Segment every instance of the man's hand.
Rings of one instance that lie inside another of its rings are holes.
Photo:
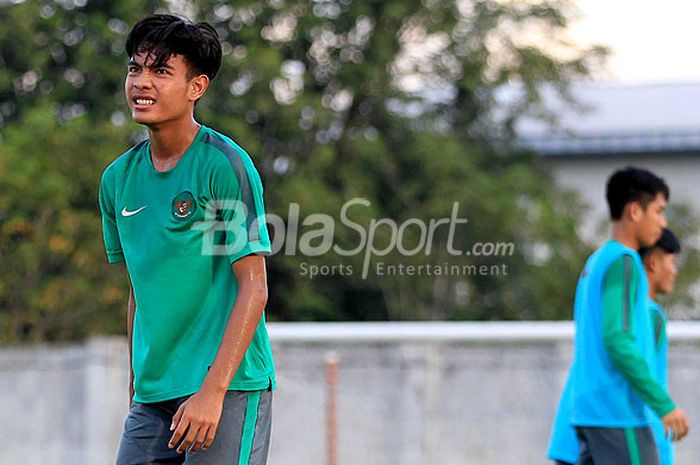
[[[222,412],[225,391],[221,393],[210,390],[202,389],[182,403],[173,417],[171,428],[174,432],[167,447],[173,448],[182,440],[176,450],[180,454],[189,448],[191,452],[208,449],[214,440]]]
[[[680,408],[676,408],[661,418],[662,420],[666,437],[670,437],[674,441],[678,441],[687,435],[689,428],[689,422],[684,412]]]

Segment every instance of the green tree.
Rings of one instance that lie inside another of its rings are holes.
[[[157,6],[155,2],[125,1],[32,1],[0,6],[0,21],[9,27],[0,28],[0,284],[0,342],[80,339],[91,333],[123,331],[125,292],[124,278],[118,270],[108,268],[103,259],[100,218],[97,209],[97,189],[101,170],[143,131],[124,124],[123,71],[125,60],[122,49],[128,25]]]
[[[91,333],[121,330],[124,302],[123,277],[108,271],[103,258],[101,239],[101,224],[95,210],[99,170],[124,140],[122,132],[109,123],[93,124],[86,118],[77,118],[60,125],[50,107],[40,105],[23,113],[20,130],[5,130],[0,159],[0,211],[4,213],[0,226],[0,258],[2,265],[0,283],[0,342],[16,341],[63,340],[79,338]]]
[[[435,234],[431,255],[402,256],[396,249],[382,260],[390,264],[507,265],[508,276],[377,276],[375,268],[363,277],[364,255],[347,257],[328,252],[318,257],[278,256],[271,266],[273,287],[271,314],[284,319],[484,319],[565,316],[582,259],[589,249],[578,240],[575,229],[578,207],[573,199],[561,197],[534,155],[513,147],[512,126],[523,113],[542,110],[540,92],[543,85],[554,86],[566,98],[568,81],[586,75],[603,57],[604,49],[577,50],[560,40],[568,22],[568,4],[557,2],[380,2],[322,1],[240,5],[221,9],[199,2],[202,17],[220,25],[233,53],[227,56],[234,78],[218,80],[222,95],[227,89],[238,98],[209,100],[204,108],[209,119],[231,129],[258,156],[267,182],[269,210],[285,217],[290,201],[299,203],[302,213],[325,213],[337,219],[344,200],[361,197],[371,203],[367,209],[357,209],[365,229],[373,219],[388,218],[398,221],[450,217],[453,202],[460,202],[460,213],[471,220],[453,239],[464,249],[478,241],[514,242],[516,251],[509,257],[456,257],[446,255],[448,233],[444,228]],[[558,58],[523,40],[524,31],[536,29],[569,53],[566,59]],[[301,274],[303,265],[326,266],[327,271],[340,264],[352,266],[352,275],[336,273],[311,280]],[[523,91],[506,111],[497,104],[498,91],[515,82]],[[355,231],[337,227],[334,240],[350,249],[359,240]],[[542,243],[551,252],[545,258],[532,256]],[[558,282],[551,277],[552,266],[557,268]],[[390,241],[382,229],[379,240]],[[433,97],[443,91],[447,98]]]
[[[403,255],[396,249],[374,261],[407,265],[506,265],[508,275],[378,276],[374,268],[363,278],[364,255],[342,256],[331,251],[315,258],[281,252],[269,259],[270,289],[268,318],[286,320],[470,319],[558,318],[569,314],[574,283],[588,248],[576,236],[577,200],[559,191],[534,154],[515,147],[512,127],[522,114],[542,113],[541,86],[554,86],[566,98],[569,81],[586,76],[605,54],[603,48],[577,49],[563,40],[572,11],[568,2],[399,0],[244,1],[233,4],[212,0],[186,1],[30,0],[0,7],[0,22],[14,26],[0,29],[0,303],[0,342],[78,339],[95,332],[122,332],[127,289],[120,269],[105,265],[96,195],[100,174],[107,164],[145,133],[129,120],[122,89],[125,63],[123,44],[130,25],[152,11],[186,12],[192,19],[213,22],[223,39],[223,67],[196,111],[203,122],[233,136],[252,154],[264,180],[268,211],[288,220],[291,203],[298,204],[301,219],[320,212],[337,219],[344,202],[357,197],[370,203],[351,209],[353,220],[367,229],[373,219],[389,218],[397,221],[450,217],[454,202],[459,202],[459,216],[470,220],[451,236],[445,226],[436,229],[430,254]],[[512,256],[453,256],[446,253],[448,241],[465,251],[478,242],[514,243]],[[338,224],[332,240],[347,250],[357,246],[359,232]],[[352,267],[353,273],[337,273],[310,279],[301,272],[308,265]],[[508,106],[499,105],[497,94],[514,83],[522,90]],[[416,226],[405,228],[405,248],[419,244],[420,230]],[[391,239],[389,226],[377,228],[377,247],[382,248]],[[558,54],[526,40],[535,29]],[[319,228],[314,224],[301,225],[299,235]]]

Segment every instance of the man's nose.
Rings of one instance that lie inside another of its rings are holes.
[[[151,77],[148,73],[142,72],[138,76],[134,77],[132,81],[132,85],[136,88],[140,89],[147,88],[151,87],[152,83]]]

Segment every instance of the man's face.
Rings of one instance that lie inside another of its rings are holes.
[[[666,253],[659,249],[651,252],[650,261],[650,267],[649,280],[656,286],[657,292],[665,294],[672,292],[674,285],[677,272],[676,260],[677,254]]]
[[[185,115],[189,115],[193,105],[191,79],[188,78],[188,66],[182,55],[173,54],[162,67],[152,67],[152,57],[145,53],[137,53],[129,60],[125,82],[125,93],[134,121],[149,126],[154,126],[181,118]]]
[[[641,246],[649,247],[655,244],[661,236],[663,230],[667,225],[665,216],[666,200],[662,193],[658,193],[654,199],[649,203],[645,209],[640,205],[637,211],[637,235]]]

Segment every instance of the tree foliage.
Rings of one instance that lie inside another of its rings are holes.
[[[469,219],[451,234],[447,226],[435,228],[430,253],[405,254],[395,247],[371,264],[506,266],[507,274],[416,276],[379,276],[375,266],[363,277],[364,251],[347,257],[332,250],[314,257],[280,252],[268,260],[270,288],[268,318],[283,320],[480,319],[560,318],[569,314],[574,282],[589,248],[575,234],[581,208],[574,197],[559,191],[535,154],[515,147],[512,126],[523,114],[542,113],[541,86],[554,86],[565,98],[570,80],[587,76],[606,54],[602,48],[580,49],[567,43],[564,35],[573,11],[564,1],[424,0],[346,0],[182,1],[28,0],[0,6],[0,35],[0,215],[0,341],[78,339],[95,332],[122,331],[127,288],[122,269],[105,265],[96,195],[100,172],[145,132],[129,121],[122,91],[126,57],[122,48],[130,25],[150,11],[172,11],[214,24],[223,39],[224,66],[196,111],[200,121],[233,137],[252,154],[265,183],[267,211],[283,218],[286,231],[275,229],[278,238],[299,246],[286,235],[293,226],[289,213],[299,206],[298,239],[319,229],[313,214],[326,214],[336,220],[332,241],[346,250],[356,247],[362,234],[336,221],[346,201],[358,198],[367,202],[347,210],[366,232],[373,221],[415,222],[403,228],[404,249],[414,248],[422,238],[417,222],[450,217],[457,201],[459,217]],[[448,244],[467,252],[477,242],[514,243],[513,253],[505,256],[449,255]],[[515,83],[521,91],[507,106],[499,105],[498,93]],[[376,229],[379,249],[391,242],[391,227],[384,225]],[[326,266],[330,273],[310,279],[302,272],[310,266]],[[546,37],[548,48],[531,41],[529,37]]]

